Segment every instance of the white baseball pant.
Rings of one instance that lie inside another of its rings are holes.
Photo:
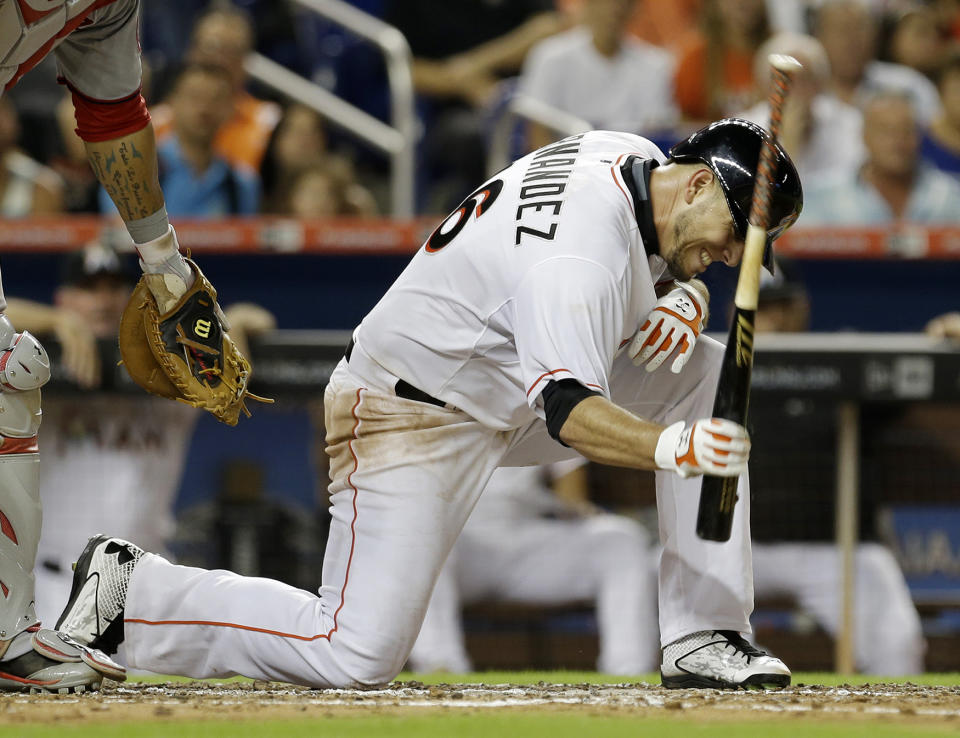
[[[319,596],[274,581],[173,565],[157,555],[145,555],[132,573],[126,601],[125,630],[129,667],[199,678],[238,675],[322,687],[389,682],[401,670],[414,643],[440,569],[493,469],[503,461],[511,465],[566,459],[575,453],[550,439],[542,421],[516,431],[492,431],[460,411],[399,398],[392,391],[392,380],[381,368],[356,360],[356,350],[349,365],[344,361],[336,368],[324,397],[331,470],[332,519]],[[665,548],[660,575],[661,640],[665,643],[697,630],[712,628],[749,632],[748,616],[752,608],[752,578],[748,530],[748,489],[743,479],[732,539],[725,543],[700,541],[694,533],[700,480],[657,473],[661,539]],[[633,367],[627,356],[618,357],[613,372],[614,402],[663,423],[709,415],[723,347],[703,337],[679,378],[663,367],[652,375]]]

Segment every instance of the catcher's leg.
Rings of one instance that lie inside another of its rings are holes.
[[[39,627],[34,606],[34,566],[41,525],[41,509],[38,485],[39,459],[37,437],[40,421],[40,388],[49,378],[49,360],[41,345],[28,333],[16,333],[5,315],[0,317],[0,374],[0,691],[82,691],[98,688],[105,674],[122,680],[123,670],[107,658],[83,648],[54,632]]]

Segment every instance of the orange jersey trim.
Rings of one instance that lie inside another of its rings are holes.
[[[534,389],[544,378],[559,372],[566,372],[572,374],[569,369],[564,368],[560,368],[547,372],[546,372],[538,377],[527,391],[526,394],[528,398]],[[603,391],[603,387],[597,384],[584,382],[583,384],[588,387],[596,388],[602,392]]]

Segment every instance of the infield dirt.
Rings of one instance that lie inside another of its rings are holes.
[[[114,722],[165,720],[242,719],[279,720],[314,715],[346,715],[362,709],[366,714],[403,714],[431,710],[511,708],[515,710],[566,711],[651,717],[682,716],[694,720],[734,720],[809,717],[922,723],[933,722],[954,724],[960,729],[960,688],[906,683],[830,687],[798,685],[776,692],[724,692],[712,690],[668,690],[647,683],[562,685],[543,683],[531,685],[491,684],[452,684],[426,685],[416,681],[396,682],[385,688],[362,690],[317,690],[265,682],[198,683],[106,683],[100,692],[80,695],[20,694],[0,695],[0,724]]]

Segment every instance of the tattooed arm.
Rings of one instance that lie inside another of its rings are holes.
[[[158,178],[156,143],[152,123],[148,125],[135,133],[102,142],[84,142],[87,156],[95,175],[115,204],[124,221],[136,220],[155,213],[165,204]]]

